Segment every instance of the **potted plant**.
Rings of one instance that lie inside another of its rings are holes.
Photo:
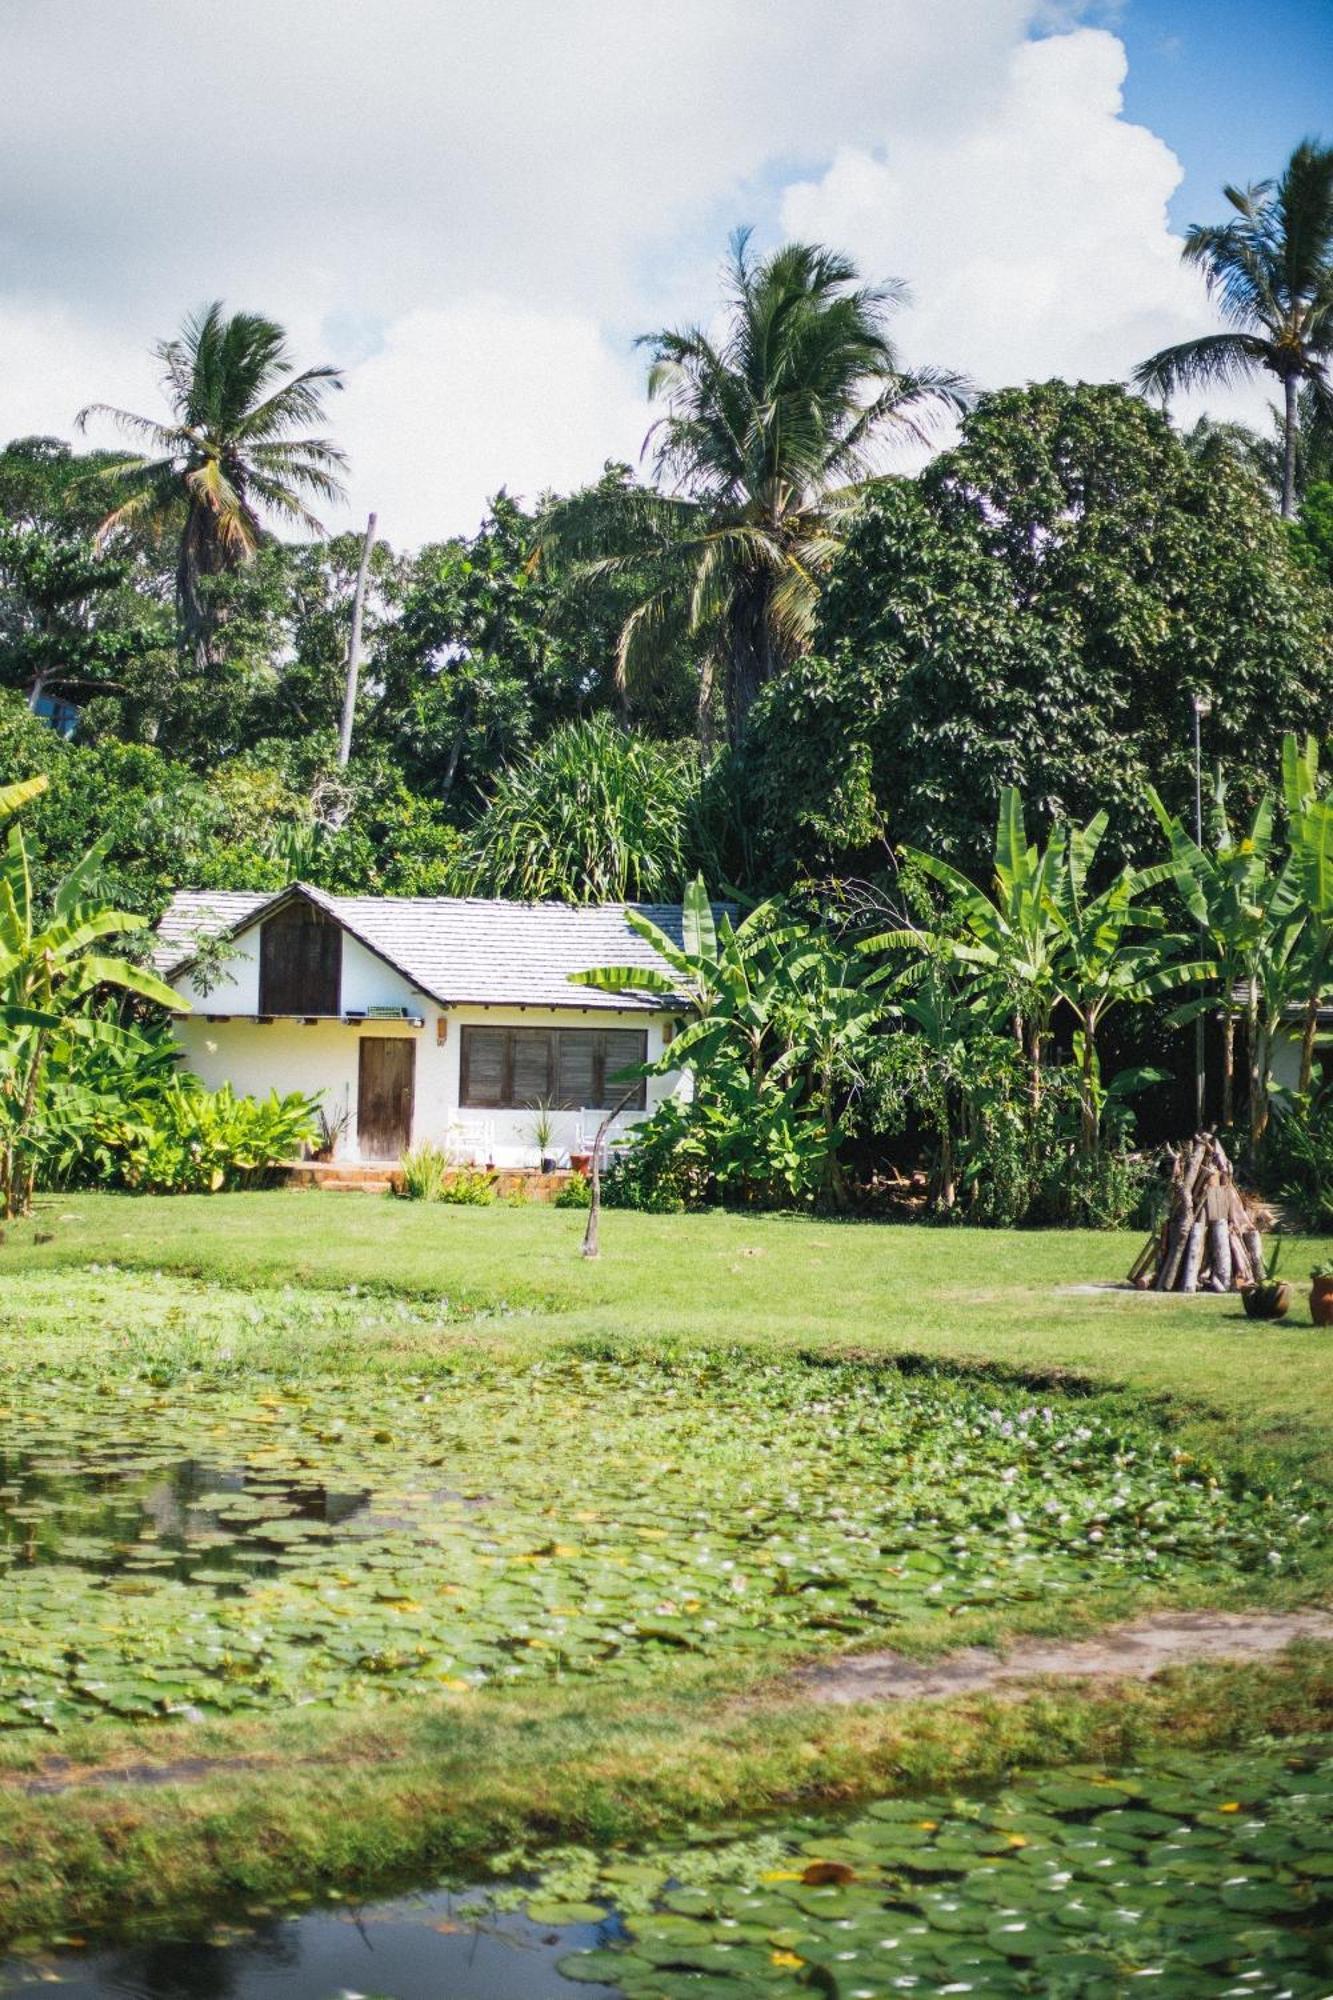
[[[329,1108],[321,1104],[316,1111],[316,1136],[311,1149],[312,1158],[317,1162],[328,1162],[333,1160],[338,1144],[347,1132],[350,1122],[350,1109],[345,1092],[340,1107]]]
[[[1276,1320],[1285,1316],[1291,1301],[1291,1286],[1276,1277],[1281,1254],[1281,1241],[1279,1237],[1272,1257],[1265,1268],[1261,1266],[1258,1280],[1242,1288],[1242,1301],[1247,1317],[1258,1320]]]
[[[554,1107],[548,1100],[538,1100],[530,1130],[539,1155],[541,1172],[548,1173],[554,1171],[555,1161],[552,1152],[555,1128]]]
[[[1333,1325],[1333,1262],[1324,1261],[1313,1266],[1311,1273],[1312,1282],[1309,1301],[1312,1323],[1318,1326]]]

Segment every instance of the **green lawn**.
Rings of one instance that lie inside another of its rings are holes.
[[[278,1192],[207,1199],[49,1198],[0,1245],[0,1451],[37,1452],[37,1471],[0,1456],[13,1568],[0,1737],[0,1926],[44,1932],[136,1912],[365,1881],[539,1837],[642,1838],[694,1818],[1147,1750],[1166,1738],[1213,1746],[1328,1725],[1333,1699],[1329,1648],[1262,1669],[1192,1670],[1124,1695],[1052,1691],[1021,1709],[976,1699],[929,1710],[819,1709],[786,1676],[796,1660],[858,1642],[928,1650],[1030,1630],[1082,1630],[1142,1605],[1333,1600],[1324,1512],[1333,1466],[1333,1338],[1308,1326],[1302,1295],[1287,1328],[1253,1327],[1233,1299],[1185,1300],[1111,1290],[1138,1247],[1129,1236],[943,1231],[773,1217],[605,1215],[601,1260],[581,1260],[582,1215],[545,1209],[427,1207],[356,1195]],[[119,1764],[187,1761],[189,1780],[128,1791],[98,1779]],[[355,1514],[368,1492],[380,1524],[359,1543],[310,1518],[334,1495]],[[31,1790],[55,1756],[84,1776],[76,1799]],[[199,1496],[196,1467],[245,1465],[243,1487]],[[1298,1279],[1329,1245],[1289,1244],[1285,1269]]]

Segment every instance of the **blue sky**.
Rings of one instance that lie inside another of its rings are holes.
[[[389,538],[405,545],[472,527],[500,485],[527,499],[595,477],[606,457],[635,459],[650,420],[636,332],[715,311],[727,234],[753,221],[760,246],[792,234],[844,248],[868,278],[902,277],[913,297],[896,324],[903,359],[960,369],[984,389],[1047,377],[1124,381],[1145,355],[1214,323],[1199,275],[1180,266],[1181,229],[1220,214],[1220,184],[1274,172],[1306,131],[1333,137],[1333,0],[824,0],[672,0],[668,34],[659,0],[227,0],[226,14],[174,0],[4,0],[0,7],[0,353],[0,435],[71,434],[74,411],[92,399],[159,411],[154,344],[213,297],[279,318],[300,361],[333,360],[347,372],[330,418],[353,463],[344,526],[374,507]],[[1266,422],[1262,388],[1216,411]]]
[[[1177,226],[1210,219],[1218,210],[1218,192],[1225,182],[1245,182],[1272,174],[1300,137],[1314,134],[1333,144],[1333,0],[1129,0],[1110,18],[1130,57],[1125,92],[1126,115],[1151,127],[1174,148],[1186,170],[1186,180],[1170,205]]]

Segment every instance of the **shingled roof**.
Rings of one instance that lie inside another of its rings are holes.
[[[682,913],[680,904],[571,906],[552,902],[529,904],[489,899],[336,896],[299,882],[280,892],[178,891],[158,924],[154,966],[167,979],[185,970],[202,940],[239,935],[292,896],[305,895],[425,995],[441,1004],[525,1005],[660,1009],[674,1003],[668,997],[605,992],[569,984],[569,973],[616,963],[666,970],[651,946],[629,927],[627,910],[639,910],[676,943],[682,942]]]

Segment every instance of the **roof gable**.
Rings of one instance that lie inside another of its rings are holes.
[[[301,882],[275,892],[178,891],[159,923],[155,967],[169,979],[184,973],[203,938],[240,936],[295,896],[303,896],[332,916],[346,932],[425,995],[442,1005],[477,1004],[655,1011],[682,1001],[659,996],[611,993],[570,985],[569,974],[609,964],[628,964],[659,972],[667,969],[653,948],[630,927],[628,913],[637,910],[678,944],[683,940],[680,904],[571,906],[561,903],[524,903],[472,898],[405,898],[332,895]]]

